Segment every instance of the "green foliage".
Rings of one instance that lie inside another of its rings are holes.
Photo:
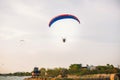
[[[107,74],[112,73],[120,73],[120,69],[118,68],[116,68],[112,65],[108,64],[104,66],[96,66],[96,68],[94,69],[87,68],[90,66],[87,65],[86,67],[82,67],[82,64],[71,64],[69,67],[69,69],[61,68],[48,69],[47,71],[48,77],[58,77],[56,76],[61,75],[61,77],[67,77],[68,74],[73,75],[81,75],[94,74],[107,73]]]
[[[47,72],[47,77],[58,77],[56,76],[61,75],[61,77],[67,77],[68,71],[66,68],[56,68],[52,69],[48,69],[46,72]]]
[[[113,65],[108,64],[105,66],[97,66],[96,69],[97,73],[118,73],[119,69],[114,67]]]
[[[104,66],[98,65],[100,66],[95,66],[95,69],[90,69],[90,67],[88,64],[86,67],[82,67],[82,64],[71,64],[69,67],[69,69],[63,68],[59,68],[49,69],[41,68],[40,71],[40,77],[44,77],[42,78],[47,77],[56,77],[60,75],[61,75],[62,79],[63,78],[67,77],[68,74],[73,75],[81,75],[94,74],[107,73],[105,74],[116,73],[120,73],[120,69],[113,66],[114,65],[107,64]],[[5,75],[6,76],[31,76],[31,73],[27,72],[16,72],[14,73],[4,74],[0,74],[1,76]]]
[[[60,73],[58,73],[62,76],[60,77],[67,77],[68,71],[66,68],[60,68]]]
[[[17,72],[12,74],[15,76],[30,76],[32,74],[28,72]]]
[[[55,69],[48,69],[47,72],[47,76],[50,77],[57,77],[59,75],[60,71],[58,68],[53,68]]]
[[[16,72],[14,73],[2,74],[0,74],[0,76],[31,76],[31,73],[29,72]]]
[[[41,68],[40,71],[40,75],[41,77],[45,77],[46,69],[45,68]]]
[[[75,73],[81,72],[80,71],[82,67],[82,64],[71,64],[69,67],[69,72],[70,74]]]
[[[87,67],[90,67],[87,65],[86,67],[82,67],[82,65],[80,64],[71,64],[69,67],[69,71],[68,69],[69,73],[69,74],[78,75],[83,75],[90,74],[94,74],[107,73],[105,74],[114,73],[120,73],[120,69],[118,68],[116,68],[112,65],[108,64],[104,66],[96,66],[96,68],[91,70]]]

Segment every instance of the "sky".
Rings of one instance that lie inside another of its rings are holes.
[[[32,71],[35,66],[42,68],[42,67],[47,68],[64,67],[68,68],[71,64],[82,64],[85,66],[86,64],[91,65],[101,65],[112,64],[116,66],[120,65],[120,29],[120,1],[118,0],[0,0],[0,73],[5,73],[23,71]],[[51,19],[56,16],[60,15],[61,14],[70,14],[75,15],[80,21],[80,25],[77,21],[70,19],[64,19],[57,21],[50,27],[48,26]],[[66,38],[66,42],[64,43],[62,42],[62,38]]]

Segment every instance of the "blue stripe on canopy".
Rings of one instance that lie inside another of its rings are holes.
[[[63,15],[59,15],[53,18],[49,23],[49,27],[51,27],[52,24],[57,21],[63,19],[73,19],[79,22],[80,23],[79,19],[75,16],[70,14],[61,14]]]

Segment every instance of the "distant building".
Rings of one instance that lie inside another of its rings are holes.
[[[88,69],[92,70],[96,70],[96,66],[90,66],[90,68]]]
[[[90,65],[91,66],[88,65],[86,66],[88,70],[96,70],[96,66]]]

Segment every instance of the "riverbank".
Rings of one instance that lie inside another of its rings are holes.
[[[33,77],[29,78],[25,78],[24,80],[57,80],[54,78],[38,78],[40,77],[36,78],[31,78]]]
[[[90,75],[85,75],[81,76],[69,75],[68,77],[64,78],[56,78],[58,77],[54,78],[38,78],[40,77],[36,78],[26,78],[23,80],[120,80],[120,74],[94,74]]]

